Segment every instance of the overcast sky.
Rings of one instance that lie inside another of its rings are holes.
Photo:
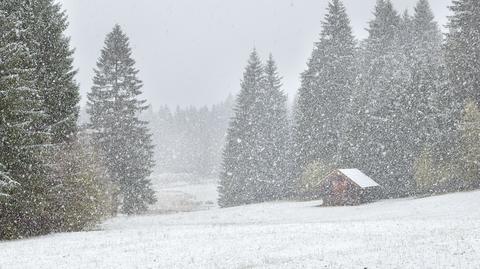
[[[82,105],[85,101],[85,95],[90,90],[94,67],[107,33],[111,31],[115,23],[119,23],[129,37],[140,78],[144,83],[144,95],[155,109],[164,104],[172,106],[200,105],[210,105],[225,99],[229,93],[236,94],[239,90],[239,85],[249,54],[255,46],[264,60],[271,52],[277,62],[281,74],[284,78],[284,89],[291,98],[299,88],[299,75],[305,68],[313,47],[313,43],[317,41],[328,1],[324,0],[58,0],[67,12],[70,25],[67,33],[71,38],[71,44],[75,49],[75,65],[79,72],[77,79],[81,87]],[[344,0],[356,37],[360,39],[367,36],[365,29],[371,17],[376,0]],[[440,25],[445,25],[449,14],[447,7],[452,0],[429,0]],[[398,11],[412,9],[417,0],[392,0]]]

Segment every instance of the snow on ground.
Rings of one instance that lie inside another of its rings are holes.
[[[161,174],[153,177],[152,182],[153,188],[156,192],[158,202],[150,208],[152,214],[179,212],[185,212],[208,209],[217,207],[217,179],[205,178],[201,178],[193,175],[185,174]]]
[[[275,203],[165,215],[154,215],[135,217],[119,217],[104,224],[102,231],[60,234],[25,240],[0,243],[0,268],[180,268],[427,268],[480,268],[480,192],[469,192],[419,199],[408,199],[384,201],[356,207],[327,208],[317,207],[318,202],[291,202]]]

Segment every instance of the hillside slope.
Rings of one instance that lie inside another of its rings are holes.
[[[295,203],[274,203],[178,214],[134,217],[119,217],[104,224],[101,231],[51,235],[33,239],[0,243],[0,269],[21,268],[480,268],[480,192],[469,192],[419,199],[409,199],[385,201],[357,207],[329,208],[317,207],[318,202]]]

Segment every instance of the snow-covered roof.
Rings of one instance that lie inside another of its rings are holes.
[[[380,185],[377,183],[372,179],[357,169],[339,169],[338,171],[347,177],[360,187],[363,188],[376,187]]]

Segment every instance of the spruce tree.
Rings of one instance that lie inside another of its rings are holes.
[[[402,19],[394,9],[389,0],[378,0],[376,5],[374,14],[375,18],[369,23],[369,36],[362,46],[360,67],[361,73],[359,79],[353,108],[357,110],[352,113],[360,120],[354,131],[356,134],[351,144],[354,149],[353,156],[357,167],[363,170],[373,178],[381,183],[385,188],[388,196],[392,197],[406,194],[413,188],[414,180],[405,173],[409,166],[409,150],[403,146],[408,132],[405,128],[404,115],[408,114],[407,87],[410,77],[407,59],[402,42]]]
[[[154,165],[153,158],[153,149],[147,123],[138,118],[140,114],[148,108],[144,100],[140,99],[142,83],[137,77],[138,71],[135,66],[128,38],[122,31],[119,25],[115,25],[112,32],[107,35],[95,72],[92,89],[88,96],[88,111],[91,123],[90,127],[94,133],[94,138],[99,148],[105,152],[106,158],[106,165],[112,178],[119,187],[120,191],[115,200],[122,205],[122,212],[129,214],[139,213],[146,210],[148,204],[152,204],[156,201],[149,178]]]
[[[258,170],[259,151],[261,150],[257,144],[259,134],[259,118],[262,105],[260,101],[259,96],[264,89],[265,79],[263,67],[260,59],[255,49],[251,54],[245,71],[241,85],[241,90],[236,99],[236,105],[234,109],[234,115],[230,123],[227,133],[226,144],[223,156],[223,167],[220,175],[219,194],[218,204],[222,207],[226,207],[252,203],[258,200],[257,187],[261,179]]]
[[[291,177],[287,159],[288,157],[289,127],[287,108],[287,98],[281,88],[282,86],[281,79],[278,74],[277,67],[272,55],[270,55],[264,68],[265,76],[264,89],[259,96],[263,109],[259,119],[260,123],[259,136],[257,143],[261,150],[258,162],[262,180],[260,186],[257,191],[262,201],[278,200],[287,196],[292,188],[290,178]]]
[[[287,98],[281,89],[281,79],[278,74],[276,65],[271,55],[264,67],[255,49],[251,54],[241,85],[241,90],[238,96],[233,118],[228,129],[219,188],[219,205],[224,207],[282,199],[286,197],[290,188],[289,183],[290,175],[287,161],[289,136],[287,106]]]
[[[480,104],[480,95],[478,90],[480,86],[480,8],[478,1],[466,0],[454,0],[449,8],[452,13],[447,24],[448,32],[446,35],[446,44],[444,49],[445,55],[445,67],[444,74],[449,80],[443,85],[443,91],[439,103],[442,109],[439,115],[440,138],[441,144],[437,147],[441,149],[437,154],[441,157],[441,161],[452,163],[460,157],[456,153],[461,146],[462,133],[459,129],[461,122],[464,108],[469,100]]]
[[[45,151],[45,144],[50,140],[47,130],[41,129],[45,114],[42,110],[43,105],[39,95],[39,91],[35,86],[34,79],[32,55],[28,47],[28,26],[25,22],[27,14],[22,10],[17,1],[7,0],[0,2],[0,141],[0,240],[17,238],[30,235],[43,234],[49,231],[49,225],[46,221],[48,214],[48,203],[44,194],[49,187],[45,184],[46,168],[42,155]]]
[[[29,69],[30,57],[24,41],[18,33],[22,33],[24,29],[20,28],[20,15],[12,10],[13,3],[9,1],[3,3],[0,9],[0,76],[0,134],[2,138],[0,141],[0,195],[7,196],[12,187],[19,184],[10,171],[16,157],[21,154],[20,149],[24,138],[28,137],[28,129],[32,127],[30,118],[38,107],[38,102],[33,98],[35,90],[31,88],[32,73]]]
[[[320,41],[316,43],[306,71],[301,76],[302,84],[298,94],[295,111],[295,121],[294,136],[296,157],[297,177],[308,164],[317,161],[327,164],[340,163],[342,158],[340,149],[342,128],[350,98],[353,90],[356,74],[356,54],[355,43],[349,19],[344,6],[340,0],[332,0],[329,4],[327,14],[322,24],[323,28],[320,37]]]
[[[443,93],[443,78],[442,74],[443,66],[442,35],[431,10],[427,0],[420,0],[414,8],[414,15],[410,16],[406,10],[403,16],[399,28],[400,42],[406,61],[404,65],[409,74],[403,83],[403,94],[398,96],[396,102],[402,107],[401,114],[395,117],[396,127],[395,132],[400,134],[394,142],[402,145],[401,153],[397,150],[398,161],[391,167],[398,172],[394,176],[399,178],[396,184],[400,186],[399,195],[412,195],[416,190],[414,183],[411,179],[415,177],[415,161],[425,156],[426,152],[436,152],[439,145],[442,108],[440,104]]]
[[[450,100],[456,103],[457,112],[456,114],[458,123],[460,113],[469,98],[480,104],[480,11],[480,6],[477,0],[454,0],[450,9],[453,13],[449,18],[447,39],[446,46],[446,59],[449,76],[451,83],[451,89],[454,93],[454,100]]]
[[[412,153],[408,158],[410,163],[409,167],[413,167],[413,159],[418,158],[426,147],[431,151],[434,147],[438,147],[438,143],[441,139],[441,129],[442,115],[445,109],[441,103],[444,93],[444,89],[445,79],[443,75],[444,61],[442,46],[442,34],[432,12],[429,4],[427,0],[420,0],[414,9],[415,13],[411,21],[411,37],[409,41],[410,45],[406,49],[411,75],[410,85],[408,85],[405,103],[408,109],[404,117],[404,124],[407,138],[404,145]]]
[[[20,0],[19,5],[24,11],[26,15],[24,23],[27,25],[29,37],[27,45],[32,55],[35,74],[35,85],[38,89],[43,102],[46,115],[44,123],[52,132],[52,143],[56,144],[73,140],[77,129],[77,122],[79,110],[79,88],[74,79],[76,72],[73,68],[73,51],[69,46],[70,39],[64,35],[68,26],[67,19],[65,12],[61,10],[61,6],[53,0]]]

